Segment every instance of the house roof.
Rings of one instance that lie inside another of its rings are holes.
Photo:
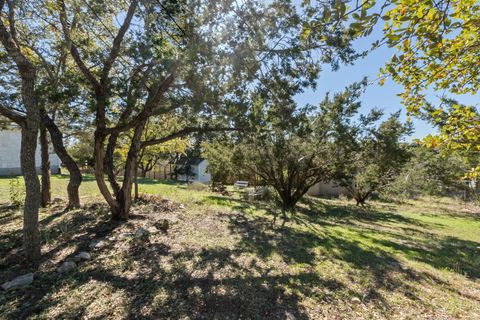
[[[199,157],[189,157],[191,158],[186,157],[182,157],[175,163],[178,165],[198,165],[206,159]]]

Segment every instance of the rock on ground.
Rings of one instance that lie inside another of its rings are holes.
[[[94,241],[90,244],[90,248],[95,249],[99,249],[104,247],[108,244],[104,241],[102,240],[100,241]]]
[[[151,226],[147,228],[147,231],[152,234],[158,233],[159,231],[155,226]]]
[[[76,268],[76,263],[71,261],[65,261],[61,266],[57,268],[57,272],[60,273],[65,273],[71,271]]]
[[[293,313],[292,313],[288,311],[286,311],[285,314],[285,320],[296,320],[296,318]]]
[[[119,240],[126,240],[132,237],[132,234],[130,233],[121,233],[116,237],[118,241]]]
[[[19,276],[10,281],[5,282],[1,287],[5,290],[7,291],[8,290],[13,289],[31,284],[33,281],[34,276],[33,273],[29,273],[21,276]]]
[[[134,235],[135,238],[138,239],[146,237],[150,234],[149,233],[146,229],[142,228],[138,228],[140,229],[137,229]]]
[[[91,255],[87,252],[81,252],[77,254],[74,258],[75,261],[82,261],[89,260],[91,259]]]

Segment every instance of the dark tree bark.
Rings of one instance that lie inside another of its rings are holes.
[[[43,124],[40,128],[40,136],[41,158],[41,174],[42,178],[41,179],[41,206],[44,207],[48,206],[51,202],[51,169],[49,156],[47,130]]]
[[[125,165],[124,177],[122,187],[116,197],[118,206],[116,211],[112,210],[112,218],[115,220],[127,220],[129,216],[129,213],[132,202],[132,189],[136,174],[138,156],[141,148],[141,140],[143,131],[145,127],[146,120],[137,125],[135,128],[127,158]]]
[[[135,170],[134,183],[134,202],[137,202],[139,198],[139,193],[138,176],[138,162]]]
[[[21,93],[22,101],[26,111],[25,120],[22,125],[21,151],[20,156],[22,173],[25,181],[26,195],[25,199],[23,229],[23,243],[24,253],[28,261],[33,264],[37,263],[41,254],[38,232],[38,214],[40,203],[40,184],[36,170],[35,158],[40,120],[40,115],[35,94],[36,70],[34,66],[22,53],[16,41],[16,37],[13,2],[9,4],[9,32],[7,29],[1,16],[0,19],[0,41],[16,65],[21,79]],[[2,11],[5,3],[5,0],[0,0],[0,11]]]
[[[50,134],[52,144],[55,151],[64,165],[70,173],[69,182],[67,187],[68,199],[68,204],[66,210],[80,208],[81,202],[80,204],[79,188],[82,182],[82,176],[79,167],[73,159],[68,153],[64,145],[63,138],[63,134],[55,123],[48,115],[45,110],[41,110],[41,117],[42,123],[48,130]]]
[[[23,246],[27,259],[34,263],[39,260],[41,253],[38,232],[38,214],[40,203],[40,184],[36,170],[35,159],[35,155],[36,151],[39,125],[39,117],[38,110],[32,108],[27,113],[25,126],[22,127],[21,156],[21,164],[22,172],[25,182],[26,192],[24,212],[23,235],[24,241]],[[35,105],[33,97],[29,97],[29,94],[25,94],[24,104],[27,100],[31,107]],[[31,81],[25,81],[25,86],[31,88],[33,93],[33,77]]]
[[[109,136],[107,147],[105,152],[104,167],[105,173],[106,173],[114,194],[117,195],[121,188],[119,184],[116,179],[117,173],[116,175],[114,164],[114,153],[117,141],[119,134],[117,133],[113,133]]]

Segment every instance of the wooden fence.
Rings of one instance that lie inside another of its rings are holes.
[[[174,165],[170,164],[160,164],[162,165],[158,165],[152,170],[146,174],[146,178],[155,179],[163,179],[161,180],[169,179],[173,179],[174,177]]]

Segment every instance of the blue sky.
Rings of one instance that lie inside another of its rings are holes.
[[[379,75],[379,70],[389,59],[394,54],[396,49],[384,46],[372,52],[364,58],[356,61],[354,65],[350,65],[346,66],[342,65],[338,71],[333,72],[330,66],[324,66],[319,79],[316,91],[309,90],[296,97],[297,102],[301,105],[308,103],[313,104],[318,104],[327,92],[338,92],[353,82],[362,80],[366,76],[371,80],[377,79]],[[380,86],[376,81],[367,88],[361,99],[362,103],[361,113],[367,113],[371,108],[376,107],[384,110],[387,115],[402,109],[402,116],[405,121],[406,113],[400,98],[396,95],[402,91],[402,87],[394,83],[392,79],[387,79],[384,85]],[[419,119],[412,118],[415,130],[410,139],[420,139],[437,131],[429,124]],[[363,50],[368,49],[375,40],[381,38],[382,34],[381,27],[377,26],[371,36],[358,40],[354,43],[354,47],[358,50]],[[477,96],[463,95],[465,96],[451,96],[460,102],[469,105],[477,105],[479,101]],[[435,92],[429,92],[427,96],[433,101],[439,94]]]

